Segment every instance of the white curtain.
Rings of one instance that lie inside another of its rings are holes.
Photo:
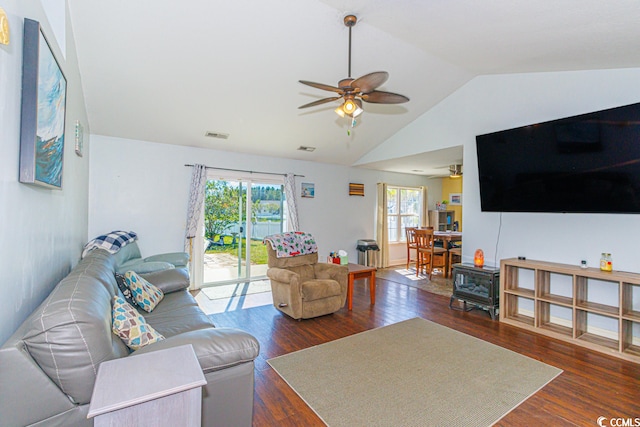
[[[388,230],[387,201],[387,183],[377,183],[377,204],[376,227],[376,240],[379,246],[379,258],[378,267],[384,268],[389,266],[389,253]]]
[[[422,210],[420,224],[421,227],[425,227],[429,226],[428,211],[428,194],[427,187],[423,186],[420,187],[421,191],[422,205]]]
[[[285,174],[284,186],[285,196],[287,204],[288,216],[288,226],[286,231],[300,231],[299,229],[298,212],[297,207],[296,196],[295,175],[292,173]]]
[[[193,242],[198,232],[198,224],[203,206],[205,189],[207,180],[206,166],[199,164],[193,166],[190,188],[189,189],[189,197],[185,235],[184,251],[189,253],[191,261],[193,252]]]

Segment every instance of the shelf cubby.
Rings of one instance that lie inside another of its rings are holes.
[[[635,362],[640,364],[640,274],[627,272],[603,272],[596,268],[588,268],[551,262],[516,259],[501,260],[501,276],[500,321],[611,355]]]
[[[534,300],[531,298],[526,298],[516,294],[508,293],[504,295],[507,302],[506,306],[508,311],[504,315],[505,317],[514,321],[522,323],[534,327],[534,315],[533,304]],[[528,308],[530,304],[531,309]],[[524,311],[522,308],[524,305]]]
[[[508,278],[503,282],[508,284],[506,290],[516,294],[532,298],[534,297],[535,281],[535,270],[515,267],[507,267],[506,270],[501,269],[501,278],[503,274]]]
[[[615,318],[583,310],[576,310],[575,333],[575,338],[581,340],[604,347],[615,350],[619,350],[619,342],[618,320]]]
[[[565,305],[571,307],[573,304],[573,276],[568,274],[561,274],[543,270],[536,270],[537,278],[536,285],[537,295],[539,298],[551,303]]]
[[[640,285],[623,282],[622,299],[623,302],[622,307],[622,315],[624,319],[640,322]]]
[[[622,352],[629,355],[633,356],[640,357],[640,322],[636,322],[628,320],[623,320],[622,325]]]
[[[537,311],[538,315],[536,318],[537,323],[536,326],[565,336],[569,338],[573,336],[573,310],[563,305],[554,304],[543,300],[537,300]]]
[[[620,313],[619,304],[619,282],[608,281],[582,276],[576,276],[576,307],[599,314],[616,316]],[[598,288],[600,298],[606,295],[606,300],[596,301],[590,296],[590,289]]]

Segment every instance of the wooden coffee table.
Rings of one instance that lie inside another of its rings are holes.
[[[350,263],[349,262],[348,267],[349,272],[348,277],[347,302],[348,306],[348,310],[352,310],[353,300],[353,286],[355,280],[360,279],[369,278],[371,306],[375,304],[375,278],[376,268]]]

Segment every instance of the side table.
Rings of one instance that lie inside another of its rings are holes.
[[[105,362],[100,365],[96,379],[87,418],[95,417],[94,427],[147,426],[190,426],[197,427],[201,425],[202,393],[201,387],[207,383],[191,344],[122,358]]]
[[[348,267],[349,271],[348,280],[347,300],[348,306],[348,310],[352,310],[353,300],[353,289],[354,281],[358,279],[365,278],[369,279],[371,305],[375,305],[375,278],[376,268],[372,267],[364,266],[352,263],[348,263]]]

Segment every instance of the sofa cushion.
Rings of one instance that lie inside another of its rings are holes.
[[[135,308],[119,296],[114,296],[113,300],[112,317],[112,331],[121,338],[129,348],[136,350],[148,345],[164,339],[164,336],[155,331],[136,310]]]
[[[113,255],[115,262],[116,267],[120,266],[130,260],[141,259],[141,254],[137,243],[135,241],[123,247]]]
[[[112,333],[112,325],[111,300],[118,290],[114,275],[114,265],[112,256],[103,250],[97,249],[92,251],[58,284],[47,298],[30,316],[25,322],[24,341],[30,355],[55,384],[76,403],[82,404],[90,402],[98,366],[101,362],[128,355],[130,351],[118,336]]]
[[[339,284],[335,280],[321,279],[315,279],[311,280],[308,280],[302,283],[302,296],[305,301],[312,301],[329,297],[341,295],[341,289]]]
[[[151,312],[160,302],[164,298],[164,293],[156,287],[141,277],[136,273],[132,271],[127,271],[124,276],[128,286],[131,290],[134,299],[137,305],[147,312]]]
[[[191,294],[187,290],[183,290],[166,294],[163,300],[151,313],[145,314],[146,321],[167,338],[176,335],[192,330],[210,328],[215,326],[208,316],[204,314]]]

